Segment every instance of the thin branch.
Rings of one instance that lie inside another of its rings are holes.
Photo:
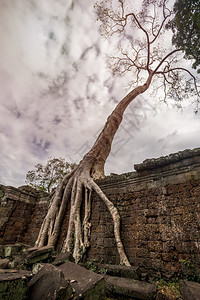
[[[165,0],[163,4],[163,16],[164,18],[159,28],[157,33],[152,41],[150,41],[150,44],[153,44],[160,34],[161,30],[162,30],[164,25],[166,21],[172,14],[172,13],[169,9],[165,7],[166,0]],[[169,14],[167,15],[165,14],[165,10],[168,10]]]
[[[152,34],[155,38],[156,35],[154,33],[154,25],[156,17],[156,13],[155,2],[154,5],[154,15],[152,23]]]
[[[174,71],[178,71],[181,70],[187,72],[192,78],[194,82],[195,89],[197,93],[198,96],[200,96],[197,85],[196,79],[194,75],[187,69],[182,67],[174,67],[176,68],[172,68],[165,71],[156,72],[156,74],[166,74]]]
[[[172,51],[165,56],[160,62],[153,72],[153,74],[157,74],[158,69],[160,68],[162,64],[166,61],[166,59],[172,55],[177,52],[182,51],[182,49],[176,49]]]
[[[141,24],[138,19],[134,13],[130,13],[125,16],[125,20],[127,20],[129,16],[132,16],[134,19],[138,27],[138,28],[142,30],[146,36],[147,44],[147,62],[146,67],[149,72],[150,53],[150,40],[148,32],[147,32]]]

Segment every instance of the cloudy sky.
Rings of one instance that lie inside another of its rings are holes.
[[[107,118],[116,104],[127,92],[127,77],[114,78],[107,68],[104,55],[110,51],[112,45],[101,37],[98,23],[93,8],[94,1],[38,0],[1,0],[0,5],[0,112],[0,184],[19,186],[24,184],[27,172],[33,169],[37,163],[45,163],[49,157],[64,157],[71,162],[79,162],[85,152],[90,149]],[[133,165],[142,161],[147,158],[157,157],[188,148],[200,147],[199,139],[200,119],[199,114],[194,114],[194,108],[186,102],[184,110],[178,110],[172,106],[160,105],[148,94],[144,94],[131,104],[125,115],[119,131],[114,141],[111,153],[106,164],[106,174],[133,171]]]

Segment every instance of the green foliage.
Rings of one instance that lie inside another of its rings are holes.
[[[97,261],[93,260],[89,262],[87,266],[88,270],[93,271],[93,272],[97,271],[97,267],[96,262]]]
[[[105,275],[107,272],[108,270],[105,266],[104,268],[100,268],[98,272],[100,274]]]
[[[180,262],[182,263],[186,266],[189,267],[193,267],[195,266],[191,263],[192,262],[184,259]]]
[[[167,27],[173,29],[173,43],[176,47],[184,50],[185,54],[185,58],[190,59],[194,59],[193,68],[196,69],[200,64],[200,5],[199,0],[176,0],[174,6],[174,10],[175,16],[173,20],[169,23]],[[198,73],[200,73],[200,69],[198,69]]]
[[[107,270],[106,266],[99,269],[97,264],[96,261],[97,260],[93,260],[89,262],[86,267],[87,267],[88,270],[99,273],[99,274],[104,275],[107,273],[108,269]]]
[[[200,276],[198,275],[192,274],[190,275],[186,275],[186,280],[195,282],[200,283]]]
[[[66,162],[64,158],[49,158],[46,165],[38,164],[36,165],[34,170],[28,171],[27,175],[26,176],[26,183],[31,185],[33,187],[44,191],[51,192],[52,190],[65,175],[69,173],[74,169],[76,165],[71,163]]]

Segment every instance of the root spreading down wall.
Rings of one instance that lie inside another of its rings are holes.
[[[158,275],[162,273],[170,275],[177,274],[183,271],[189,274],[199,274],[200,266],[200,148],[192,150],[187,150],[157,159],[147,160],[141,164],[135,166],[136,172],[110,176],[98,182],[105,193],[118,209],[121,216],[121,234],[127,256],[133,265],[138,265],[145,271]],[[33,245],[43,219],[48,208],[48,195],[34,190],[28,187],[22,187],[18,189],[11,187],[0,186],[0,196],[1,200],[0,213],[0,243],[5,244],[18,242]],[[120,263],[114,239],[112,220],[103,202],[99,200],[98,196],[93,193],[91,225],[91,245],[87,254],[88,259],[109,263]],[[66,213],[57,247],[60,247],[67,231],[68,216]]]

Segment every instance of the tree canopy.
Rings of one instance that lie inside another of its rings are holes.
[[[116,52],[108,56],[108,65],[114,75],[123,75],[126,73],[132,73],[132,78],[129,87],[132,88],[142,83],[148,74],[152,73],[151,89],[155,98],[164,100],[164,102],[173,100],[178,107],[182,106],[182,101],[186,99],[197,99],[195,106],[195,111],[198,110],[199,95],[196,76],[184,64],[183,54],[186,50],[180,45],[175,46],[171,45],[166,27],[173,29],[174,33],[177,32],[173,9],[173,2],[166,0],[143,0],[140,9],[137,10],[138,4],[134,6],[130,1],[119,0],[111,1],[98,1],[95,5],[97,19],[100,23],[102,35],[107,38],[111,39],[116,45]],[[196,51],[200,50],[197,46]],[[181,30],[178,34],[181,36]]]
[[[171,27],[173,31],[173,40],[172,38],[173,44],[178,48],[182,48],[185,53],[185,58],[190,59],[194,59],[193,68],[196,69],[200,64],[200,4],[199,0],[176,0],[174,6],[174,13],[175,15],[172,21],[168,25],[168,27]],[[200,68],[197,69],[198,73],[200,73]]]
[[[74,169],[75,165],[75,164],[70,163],[66,162],[64,158],[49,158],[46,164],[47,165],[38,164],[36,165],[34,170],[29,170],[26,176],[26,183],[27,183],[36,188],[39,189],[46,191],[50,193],[57,185],[63,178],[66,174],[68,174]]]

